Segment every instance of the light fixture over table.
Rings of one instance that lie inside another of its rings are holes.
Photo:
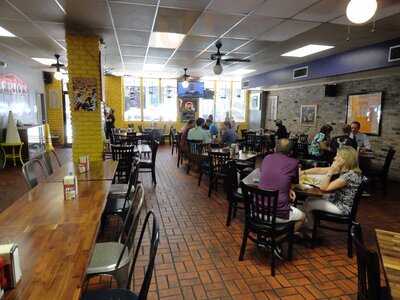
[[[182,87],[186,89],[187,87],[188,89],[189,83],[188,78],[191,76],[187,74],[187,68],[184,68],[184,72],[183,79],[184,79],[182,83]]]
[[[371,19],[375,14],[377,9],[377,0],[352,0],[347,4],[346,14],[349,21],[355,24],[361,24],[365,23]]]
[[[56,72],[54,73],[54,77],[56,80],[60,80],[64,77],[63,76],[60,70],[60,69],[65,66],[62,63],[61,65],[59,61],[60,55],[58,54],[56,54],[54,55],[56,59],[56,63],[51,65],[51,66],[56,68]]]

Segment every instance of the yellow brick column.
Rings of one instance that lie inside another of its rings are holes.
[[[80,156],[85,155],[89,155],[90,161],[98,161],[103,159],[104,135],[104,129],[102,117],[102,108],[101,101],[102,97],[100,55],[100,39],[96,36],[83,36],[67,34],[66,38],[67,44],[68,69],[69,77],[69,83],[68,88],[71,101],[71,108],[73,136],[73,157],[74,161],[78,161]],[[96,86],[96,94],[97,102],[95,111],[75,111],[75,100],[74,81],[81,79],[95,80]]]
[[[114,110],[115,120],[116,118],[115,125],[118,128],[124,127],[123,117],[124,113],[124,93],[123,78],[121,77],[110,75],[105,75],[105,101],[108,106]]]

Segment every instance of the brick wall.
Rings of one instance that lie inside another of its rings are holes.
[[[334,129],[333,135],[340,134],[342,127],[346,120],[347,102],[347,95],[350,94],[363,92],[382,91],[384,92],[382,119],[381,135],[376,137],[372,136],[370,138],[373,149],[378,158],[378,163],[383,163],[388,146],[393,146],[398,151],[393,161],[390,174],[393,179],[400,180],[400,159],[395,158],[400,155],[400,71],[396,74],[391,74],[385,77],[385,71],[382,71],[380,76],[368,79],[357,79],[357,75],[352,75],[352,79],[338,83],[338,90],[337,97],[328,98],[324,96],[324,84],[319,84],[310,86],[296,87],[287,87],[283,89],[270,91],[270,95],[276,95],[279,97],[278,102],[278,116],[292,133],[303,132],[308,133],[311,138],[319,129],[323,124],[327,123],[332,125]],[[318,104],[317,123],[316,127],[301,127],[299,122],[300,116],[300,106],[303,104]],[[268,128],[274,128],[270,121],[266,126]]]
[[[104,138],[104,134],[102,116],[102,110],[99,103],[97,103],[97,108],[95,112],[74,111],[72,106],[74,95],[72,85],[74,78],[82,77],[89,78],[95,78],[97,82],[97,93],[99,99],[102,99],[101,75],[100,66],[100,55],[99,38],[92,36],[79,36],[67,34],[66,38],[67,42],[67,46],[69,81],[69,93],[71,100],[71,104],[73,135],[73,157],[74,161],[78,161],[80,156],[85,155],[89,155],[92,161],[102,160],[103,154]]]
[[[59,141],[60,145],[64,143],[64,124],[63,113],[62,92],[62,88],[61,81],[53,80],[52,84],[45,84],[46,105],[48,122],[50,127],[50,131],[53,136],[56,135],[60,137]],[[55,96],[56,103],[50,103],[50,94]]]

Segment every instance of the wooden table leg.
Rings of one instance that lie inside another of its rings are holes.
[[[24,165],[24,162],[22,158],[22,145],[20,145],[19,152],[19,158],[22,165]]]

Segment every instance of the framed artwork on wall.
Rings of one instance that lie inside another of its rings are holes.
[[[261,96],[261,92],[251,92],[250,95],[250,110],[260,110],[261,100],[260,101]]]
[[[301,105],[300,116],[300,125],[305,126],[314,126],[316,125],[317,111],[317,105]]]
[[[371,135],[380,135],[381,122],[382,112],[382,102],[383,92],[371,92],[367,93],[352,94],[348,95],[346,122],[348,124],[354,121],[358,121],[361,125],[360,132]]]
[[[268,99],[267,97],[269,111],[267,120],[269,121],[273,121],[277,119],[278,103],[278,96],[268,96]]]

